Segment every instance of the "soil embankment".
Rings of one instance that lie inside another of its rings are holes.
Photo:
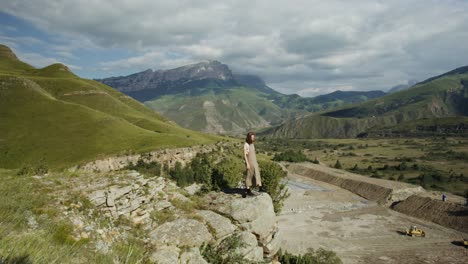
[[[419,218],[427,220],[448,227],[464,232],[468,232],[468,208],[464,207],[462,204],[450,202],[445,202],[441,200],[437,200],[427,197],[422,197],[414,194],[405,200],[400,202],[391,208],[396,211]]]
[[[282,211],[278,217],[278,225],[284,237],[281,246],[282,250],[295,254],[305,254],[309,248],[324,248],[336,252],[343,262],[349,264],[373,264],[408,263],[412,264],[421,263],[433,264],[444,263],[463,264],[468,263],[468,257],[466,249],[460,245],[460,239],[467,234],[421,219],[412,217],[365,199],[349,191],[334,185],[289,172],[288,177],[288,188],[291,194],[286,200]],[[425,238],[405,236],[405,230],[414,225],[424,230],[427,234]]]
[[[463,200],[459,197],[454,197],[444,203],[438,194],[425,191],[422,187],[400,182],[371,178],[319,165],[307,163],[291,164],[287,168],[289,172],[334,185],[352,192],[364,198],[390,207],[396,211],[403,213],[407,215],[430,221],[441,225],[450,228],[464,232],[468,232],[468,208],[462,205]]]
[[[425,190],[421,187],[399,182],[370,178],[331,168],[319,165],[307,163],[303,163],[299,164],[290,164],[288,167],[288,171],[320,181],[328,183],[343,188],[371,201],[374,201],[380,204],[390,205],[395,202],[403,200],[416,193],[422,192]]]

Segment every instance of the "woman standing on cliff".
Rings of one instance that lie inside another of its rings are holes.
[[[247,195],[252,196],[256,195],[251,191],[252,181],[253,179],[257,187],[259,187],[260,191],[264,191],[262,186],[259,167],[257,162],[255,148],[254,144],[255,140],[255,136],[254,132],[248,132],[245,142],[244,147],[244,158],[246,166],[246,191],[244,197]]]

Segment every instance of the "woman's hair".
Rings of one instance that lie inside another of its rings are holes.
[[[248,144],[252,144],[253,143],[252,136],[256,134],[253,132],[248,132],[246,137],[246,141]]]

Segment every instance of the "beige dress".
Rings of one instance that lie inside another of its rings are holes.
[[[246,143],[244,145],[244,151],[246,152],[248,161],[250,165],[250,170],[247,170],[246,175],[246,187],[248,187],[252,186],[252,180],[255,180],[255,186],[260,186],[261,184],[260,172],[257,160],[256,155],[254,144],[250,144]]]

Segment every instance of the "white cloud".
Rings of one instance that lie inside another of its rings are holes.
[[[15,51],[16,55],[20,58],[19,59],[35,67],[42,68],[55,63],[61,63],[69,67],[70,69],[75,70],[80,70],[83,68],[82,67],[75,65],[67,63],[65,63],[61,60],[56,58],[44,56],[38,53],[23,53]]]
[[[390,1],[363,0],[358,2],[341,0],[320,1],[314,0],[280,1],[265,0],[255,1],[239,0],[221,1],[157,1],[151,0],[79,1],[65,0],[60,2],[43,0],[31,1],[17,0],[0,2],[0,9],[30,21],[45,31],[60,34],[71,40],[63,45],[71,48],[63,50],[55,50],[60,57],[69,58],[77,55],[73,51],[84,46],[93,49],[122,48],[137,54],[126,59],[104,62],[100,66],[110,73],[118,69],[135,69],[175,67],[205,59],[217,59],[227,64],[236,71],[258,74],[274,87],[278,87],[289,92],[296,92],[313,87],[351,87],[358,90],[384,89],[413,78],[420,80],[468,63],[468,46],[460,43],[468,43],[468,1],[451,0],[447,1],[400,0]],[[314,90],[307,92],[312,95]]]

